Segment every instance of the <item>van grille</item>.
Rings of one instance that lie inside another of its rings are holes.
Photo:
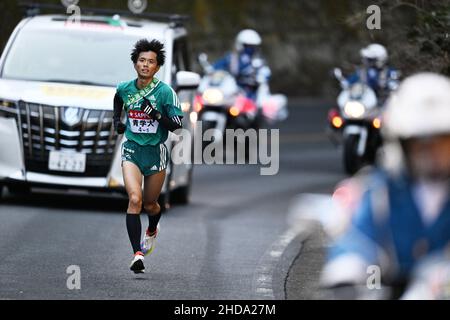
[[[25,102],[18,102],[19,119],[18,124],[23,142],[26,171],[71,176],[96,177],[105,177],[110,169],[116,145],[117,136],[113,130],[112,121],[113,111],[103,110],[95,110],[80,108],[61,107]],[[48,169],[49,152],[53,150],[80,152],[86,154],[86,169],[84,173],[61,172]]]

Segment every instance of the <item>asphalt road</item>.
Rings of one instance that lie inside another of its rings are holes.
[[[336,182],[343,177],[339,153],[324,134],[327,104],[305,100],[293,100],[290,104],[290,118],[280,125],[280,165],[278,174],[271,176],[261,176],[259,165],[198,165],[194,168],[192,197],[190,205],[173,207],[161,218],[161,230],[155,251],[146,261],[146,274],[136,276],[128,268],[132,254],[125,226],[126,200],[97,196],[35,193],[29,198],[12,197],[6,194],[0,206],[0,299],[285,299],[288,292],[297,290],[286,279],[294,261],[298,261],[298,252],[286,253],[275,249],[295,243],[295,235],[285,235],[289,228],[286,219],[291,199],[301,192],[331,192]],[[70,289],[66,286],[71,273],[67,273],[67,268],[72,265],[79,266],[81,289]],[[308,267],[305,272],[316,272],[318,268]],[[143,225],[147,225],[147,217],[142,216]]]

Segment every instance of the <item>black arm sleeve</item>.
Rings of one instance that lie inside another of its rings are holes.
[[[126,125],[121,122],[121,116],[123,105],[124,104],[122,99],[116,91],[116,93],[114,97],[114,105],[113,110],[114,108],[113,117],[113,125],[114,129],[119,135],[124,133],[126,129]]]
[[[117,91],[114,97],[114,109],[113,118],[113,122],[116,123],[120,121],[124,102],[123,101],[119,94],[118,95]]]
[[[168,130],[172,132],[183,127],[182,126],[181,118],[183,117],[178,116],[174,116],[170,118],[153,108],[148,100],[149,99],[144,98],[144,102],[141,106],[141,110],[149,115],[154,119],[155,119],[160,123]]]
[[[158,121],[166,128],[170,131],[172,132],[178,129],[181,129],[182,127],[181,117],[177,116],[171,117],[173,118],[168,118],[168,117],[162,114],[159,120]]]

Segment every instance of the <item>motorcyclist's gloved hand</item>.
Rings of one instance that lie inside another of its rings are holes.
[[[117,133],[118,135],[119,133],[119,135],[124,133],[126,129],[126,125],[124,124],[120,121],[115,121],[114,124],[114,128]]]
[[[141,111],[145,112],[146,114],[150,115],[151,118],[156,120],[160,120],[162,115],[161,114],[161,113],[154,108],[153,107],[148,99],[144,97],[144,101],[141,106]]]

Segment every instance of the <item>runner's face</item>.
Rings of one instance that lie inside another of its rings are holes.
[[[160,67],[157,63],[157,55],[156,53],[152,51],[147,51],[149,52],[141,52],[138,57],[137,61],[134,65],[135,69],[138,74],[139,78],[150,79],[157,73]]]

